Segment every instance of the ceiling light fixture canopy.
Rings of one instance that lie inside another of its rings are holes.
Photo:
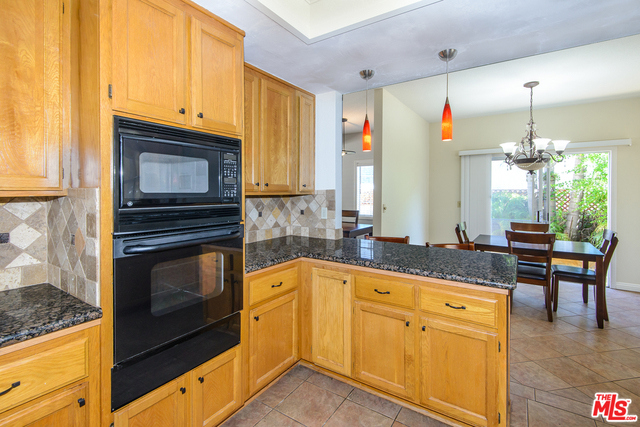
[[[366,81],[365,108],[366,112],[362,135],[363,139],[363,143],[362,148],[363,152],[367,152],[371,151],[371,134],[370,125],[368,119],[368,80],[372,78],[375,73],[373,70],[360,70],[360,76]]]
[[[452,115],[448,95],[448,62],[456,57],[457,53],[457,49],[446,49],[439,52],[438,55],[440,59],[446,62],[446,76],[447,80],[446,87],[446,99],[442,117],[442,141],[452,141]]]
[[[343,133],[342,138],[342,156],[348,155],[351,154],[355,154],[355,151],[351,150],[346,150],[345,145],[345,138],[346,140],[345,133],[346,135],[345,128],[345,123],[347,122],[347,118],[342,117],[342,129]]]
[[[566,140],[553,140],[546,138],[538,137],[536,130],[537,126],[533,119],[533,88],[539,84],[538,80],[523,84],[524,87],[530,89],[530,119],[526,127],[526,133],[519,143],[512,142],[508,142],[500,144],[506,157],[505,161],[510,168],[514,165],[523,170],[528,171],[531,175],[535,171],[541,169],[552,160],[556,162],[561,162],[564,158],[563,154],[570,141]],[[550,141],[553,144],[555,155],[546,149]]]

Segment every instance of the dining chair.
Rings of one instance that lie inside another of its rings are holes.
[[[462,243],[454,243],[436,244],[432,244],[428,242],[426,242],[426,247],[437,247],[453,249],[465,250],[469,250],[474,251],[475,249],[474,242]]]
[[[510,224],[511,230],[516,231],[536,232],[541,233],[547,233],[549,230],[549,223],[531,223],[511,222]]]
[[[460,244],[467,243],[469,243],[469,239],[466,232],[467,226],[466,228],[466,223],[464,220],[463,222],[456,224],[455,231],[457,237]]]
[[[517,268],[517,282],[542,286],[544,290],[545,302],[547,313],[548,321],[553,323],[552,306],[552,261],[553,249],[556,237],[555,233],[539,233],[519,232],[509,230],[505,231],[508,244],[509,253],[517,256],[519,261],[534,263],[539,263],[539,265],[526,265],[519,262]]]
[[[582,283],[583,302],[588,304],[588,285],[596,285],[596,279],[595,270],[563,265],[552,265],[553,281],[553,311],[557,311],[558,301],[558,288],[560,280],[576,283]],[[599,250],[605,255],[603,263],[604,269],[604,275],[606,276],[612,257],[618,243],[618,239],[616,233],[606,228],[603,233],[603,242]],[[608,319],[608,314],[605,297],[603,302],[605,317],[603,318]]]
[[[342,210],[342,215],[343,221],[344,223],[344,218],[354,218],[354,225],[358,225],[359,210]]]
[[[390,237],[374,236],[364,235],[365,239],[368,240],[387,242],[399,243],[408,244],[409,242],[410,237],[408,236],[403,237],[405,238],[394,237]]]

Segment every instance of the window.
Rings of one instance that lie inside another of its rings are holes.
[[[356,162],[356,207],[359,211],[359,217],[373,217],[374,179],[373,165],[369,162]]]

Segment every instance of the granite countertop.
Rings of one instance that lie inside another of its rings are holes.
[[[245,248],[245,272],[250,273],[271,266],[302,257],[422,276],[511,290],[516,288],[517,258],[511,255],[430,247],[347,238],[335,240],[294,236],[288,236],[247,244]]]
[[[47,283],[15,289],[0,291],[0,347],[3,347],[103,317],[102,310],[98,307],[92,306]]]

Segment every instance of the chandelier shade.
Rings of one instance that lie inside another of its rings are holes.
[[[537,86],[540,82],[534,81],[532,82],[524,83],[524,87],[530,89],[530,119],[526,127],[526,133],[519,143],[513,142],[508,142],[500,144],[505,156],[505,162],[509,167],[516,166],[521,169],[532,173],[544,167],[552,160],[556,162],[561,162],[564,158],[563,154],[570,141],[566,140],[552,140],[548,138],[544,138],[537,135],[537,126],[533,119],[533,88]],[[553,144],[553,152],[548,150],[549,143]]]

